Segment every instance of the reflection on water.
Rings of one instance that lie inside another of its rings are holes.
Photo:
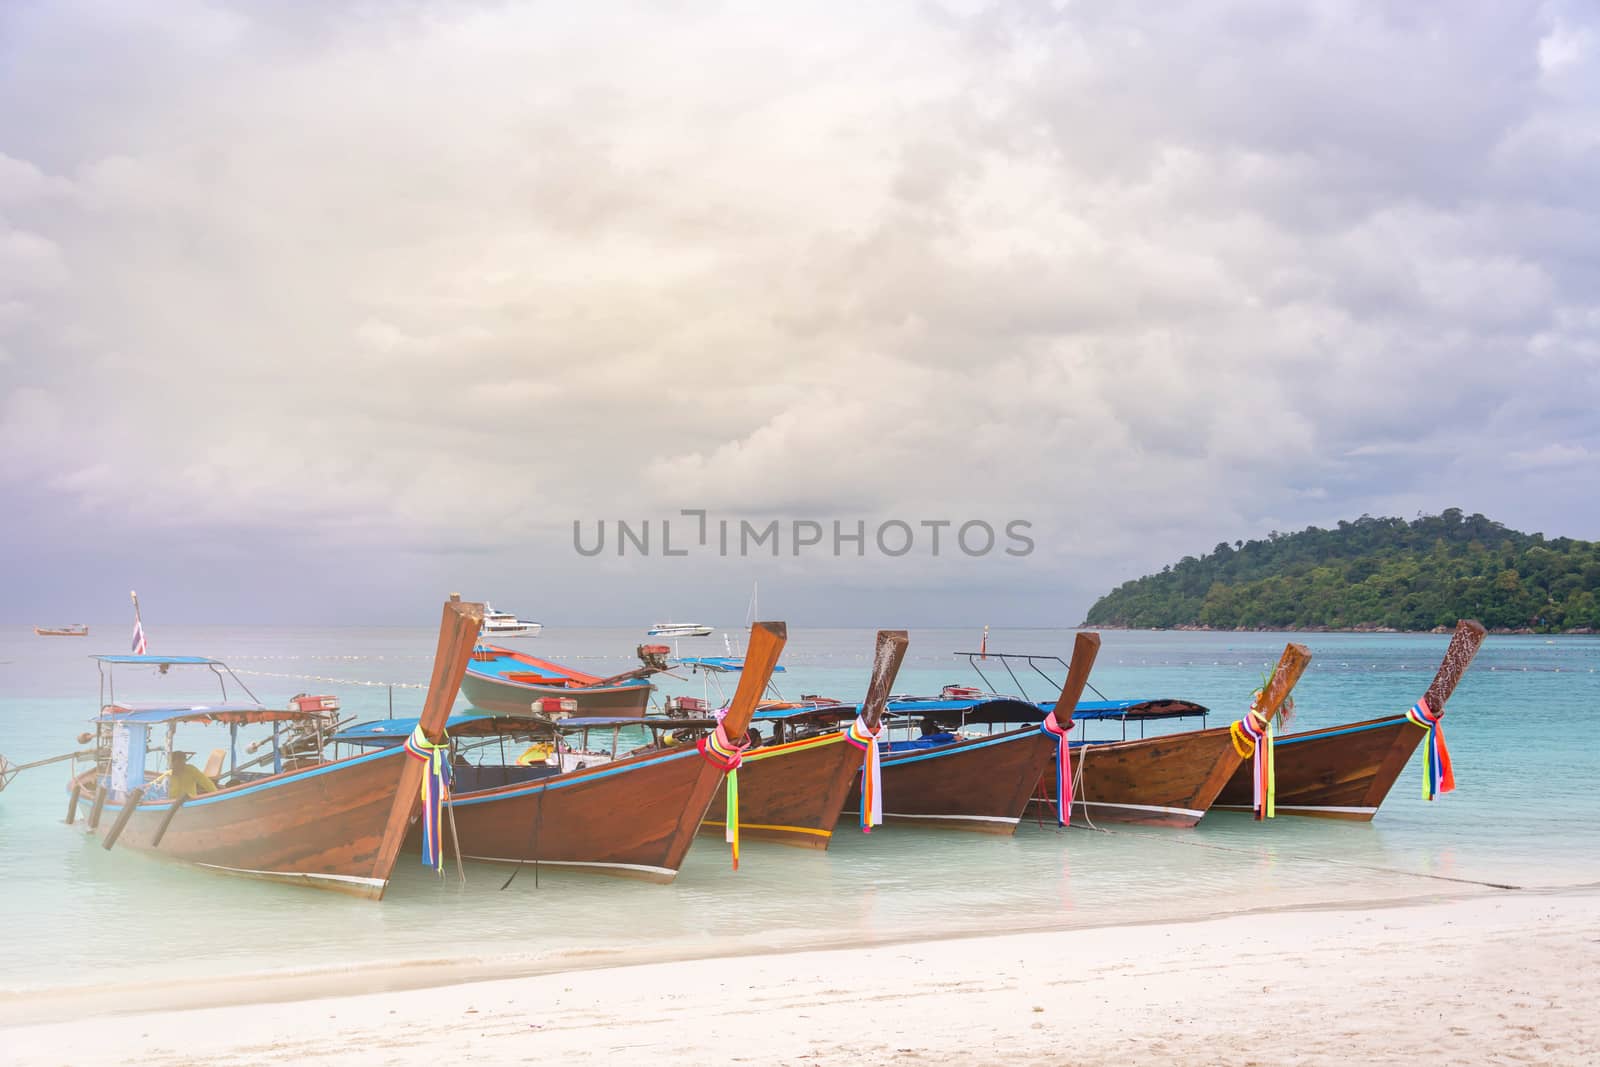
[[[1026,821],[1013,838],[894,826],[865,835],[846,821],[826,854],[746,841],[738,873],[717,836],[699,840],[675,885],[660,886],[526,865],[503,892],[510,867],[469,864],[464,888],[450,866],[443,881],[405,855],[385,901],[379,904],[183,869],[133,852],[109,852],[65,825],[65,771],[49,767],[20,776],[0,797],[0,871],[12,920],[0,966],[0,988],[127,982],[170,974],[178,956],[206,971],[327,968],[445,957],[518,958],[536,965],[613,953],[705,953],[1210,915],[1249,909],[1460,892],[1472,887],[1440,878],[1540,886],[1600,881],[1600,804],[1592,790],[1600,749],[1589,738],[1600,708],[1600,638],[1491,637],[1449,708],[1445,723],[1460,789],[1430,806],[1420,799],[1421,770],[1414,760],[1373,824],[1283,818],[1261,825],[1244,815],[1213,813],[1193,832],[1117,827],[1109,834]],[[388,689],[349,682],[424,682],[435,635],[427,630],[219,628],[163,631],[163,649],[227,659],[263,701],[277,706],[298,691],[337,693],[349,712],[380,718],[388,711]],[[1178,696],[1210,705],[1215,726],[1236,716],[1283,645],[1282,634],[1107,633],[1093,681],[1106,696]],[[94,710],[98,679],[83,642],[52,641],[10,627],[0,634],[0,750],[17,762],[67,751]],[[1402,710],[1424,690],[1447,640],[1444,636],[1303,635],[1316,657],[1298,691],[1297,728],[1313,728]],[[870,632],[793,629],[780,682],[785,692],[858,697],[870,663]],[[627,668],[638,633],[616,630],[549,631],[528,648],[599,674]],[[931,693],[947,683],[977,681],[949,651],[973,644],[965,632],[916,631],[897,691]],[[991,631],[990,648],[1057,653],[1070,648],[1070,631]],[[181,695],[152,673],[131,696]],[[395,714],[415,714],[420,692],[395,689]],[[701,695],[704,681],[665,679],[663,692]]]

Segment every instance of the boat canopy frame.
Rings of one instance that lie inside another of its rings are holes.
[[[261,701],[225,662],[210,657],[121,654],[92,656],[99,672],[99,704],[102,709],[116,702],[114,683],[115,665],[155,666],[161,675],[166,675],[172,666],[203,666],[209,668],[218,681],[224,705],[230,702],[227,683],[230,678],[255,704],[260,705]]]

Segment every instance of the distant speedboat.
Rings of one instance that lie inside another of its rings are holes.
[[[668,623],[655,623],[647,632],[647,636],[672,638],[709,636],[714,631],[713,627],[700,624],[686,623]]]
[[[34,626],[34,633],[39,636],[87,636],[89,632],[88,624],[72,624],[67,626],[55,627],[48,627]]]
[[[486,603],[483,630],[484,636],[497,638],[512,637],[537,637],[542,629],[542,623],[519,620],[515,614],[495,610]]]

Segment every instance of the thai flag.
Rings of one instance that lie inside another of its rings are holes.
[[[133,631],[132,642],[132,652],[136,655],[145,655],[147,646],[145,634],[140,619],[137,614]]]

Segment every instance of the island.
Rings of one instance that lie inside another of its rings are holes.
[[[1427,631],[1452,627],[1459,618],[1475,618],[1496,632],[1600,632],[1600,543],[1514,531],[1483,516],[1451,508],[1413,520],[1365,515],[1327,530],[1313,526],[1294,533],[1271,532],[1266,539],[1220,543],[1201,557],[1188,556],[1154,574],[1129,581],[1094,602],[1083,625],[1104,628]]]

